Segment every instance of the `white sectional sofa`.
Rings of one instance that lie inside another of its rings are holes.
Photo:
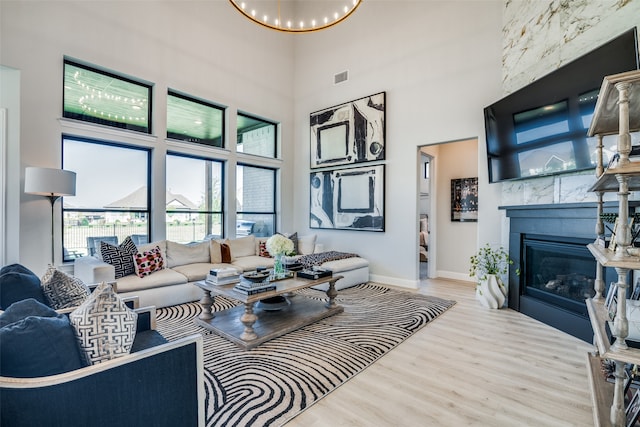
[[[116,279],[114,266],[107,263],[95,256],[78,257],[74,262],[74,275],[86,283],[95,283],[105,281],[116,281],[118,293],[123,297],[138,296],[141,306],[164,307],[199,300],[202,296],[202,290],[191,283],[204,279],[212,268],[234,267],[242,271],[251,271],[259,267],[272,267],[274,260],[270,257],[261,256],[260,242],[264,243],[268,239],[250,236],[222,241],[206,241],[186,245],[165,240],[138,246],[138,252],[142,253],[158,247],[163,257],[165,267],[141,278],[136,274],[130,274]],[[333,274],[344,276],[336,284],[336,289],[341,289],[369,281],[368,261],[359,257],[324,262],[321,267],[331,270]],[[306,255],[323,250],[322,246],[315,243],[315,235],[298,237],[298,254]],[[326,290],[329,285],[320,285],[319,290]],[[225,255],[225,248],[222,243],[231,251]]]

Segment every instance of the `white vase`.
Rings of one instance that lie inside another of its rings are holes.
[[[488,308],[495,309],[502,308],[506,299],[506,289],[502,283],[501,279],[495,275],[487,275],[486,279],[480,280],[476,287],[476,298],[480,301],[482,305]]]

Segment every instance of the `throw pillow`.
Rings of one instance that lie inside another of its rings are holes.
[[[275,234],[280,234],[290,239],[293,243],[294,247],[293,252],[294,250],[294,254],[298,254],[298,239],[297,232],[295,232],[290,234],[288,233],[277,233]]]
[[[210,263],[216,264],[222,262],[221,243],[213,240],[211,240],[209,249],[210,253]]]
[[[61,309],[79,306],[89,296],[91,292],[84,282],[57,269],[53,266],[49,266],[41,280],[43,292],[49,303],[49,306],[56,310]]]
[[[103,261],[113,266],[115,270],[115,279],[120,278],[135,273],[135,269],[133,257],[137,252],[137,248],[129,236],[118,246],[116,246],[105,242],[101,242],[100,249]]]
[[[137,314],[128,308],[108,283],[102,282],[86,301],[69,315],[70,321],[74,328],[87,364],[97,364],[129,353],[135,339]]]
[[[260,241],[259,244],[259,253],[258,251],[259,256],[264,257],[271,257],[271,255],[270,254],[266,248],[266,241]]]
[[[3,268],[0,277],[0,309],[5,310],[13,303],[24,299],[32,298],[44,304],[48,304],[42,289],[40,279],[32,272],[25,267],[18,264],[13,264]]]
[[[228,244],[224,243],[220,243],[221,257],[221,262],[224,263],[231,263],[232,261],[231,254],[231,250]]]
[[[231,255],[232,261],[240,257],[249,256],[256,256],[255,245],[255,236],[252,235],[244,237],[225,241],[230,247],[231,251]]]
[[[65,315],[58,314],[50,308],[33,299],[27,299],[11,305],[0,317],[0,343],[0,376],[23,378],[29,378],[53,375],[71,371],[84,367],[73,328]]]
[[[155,248],[141,253],[139,252],[134,255],[135,265],[137,275],[142,278],[164,268],[164,262],[160,248],[157,245]]]
[[[313,234],[314,235],[300,236],[298,239],[298,249],[297,254],[302,255],[306,255],[313,254],[315,250],[315,246],[317,235]]]
[[[170,241],[167,241],[166,257],[167,267],[171,268],[182,265],[197,263],[210,263],[209,241],[188,244],[182,244]]]

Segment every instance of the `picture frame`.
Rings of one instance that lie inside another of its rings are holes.
[[[611,282],[609,286],[605,300],[605,307],[607,310],[610,320],[614,320],[617,308],[617,291],[618,287],[616,282]]]
[[[609,251],[615,252],[617,245],[616,239],[616,235],[618,231],[619,224],[619,220],[617,217],[615,220],[613,229],[610,237],[610,241],[608,247]]]
[[[625,409],[626,421],[626,427],[633,427],[638,419],[640,414],[640,388],[634,393],[633,397]]]
[[[478,218],[478,177],[470,177],[472,178],[451,179],[451,222],[477,222]]]
[[[385,228],[384,202],[385,198],[385,164],[369,166],[318,171],[310,173],[310,228],[354,230],[383,232]]]
[[[640,277],[638,277],[633,288],[633,290],[630,299],[633,300],[640,300]]]
[[[310,165],[311,169],[333,166],[339,166],[367,162],[385,160],[386,143],[385,132],[386,92],[381,92],[315,112],[310,114]]]

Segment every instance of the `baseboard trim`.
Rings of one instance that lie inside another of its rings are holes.
[[[474,282],[468,273],[462,273],[447,271],[438,270],[436,273],[436,277],[438,278],[449,279],[467,282]]]
[[[419,284],[419,280],[410,280],[393,277],[378,275],[374,274],[370,274],[369,280],[376,283],[386,284],[410,289],[418,289]]]

